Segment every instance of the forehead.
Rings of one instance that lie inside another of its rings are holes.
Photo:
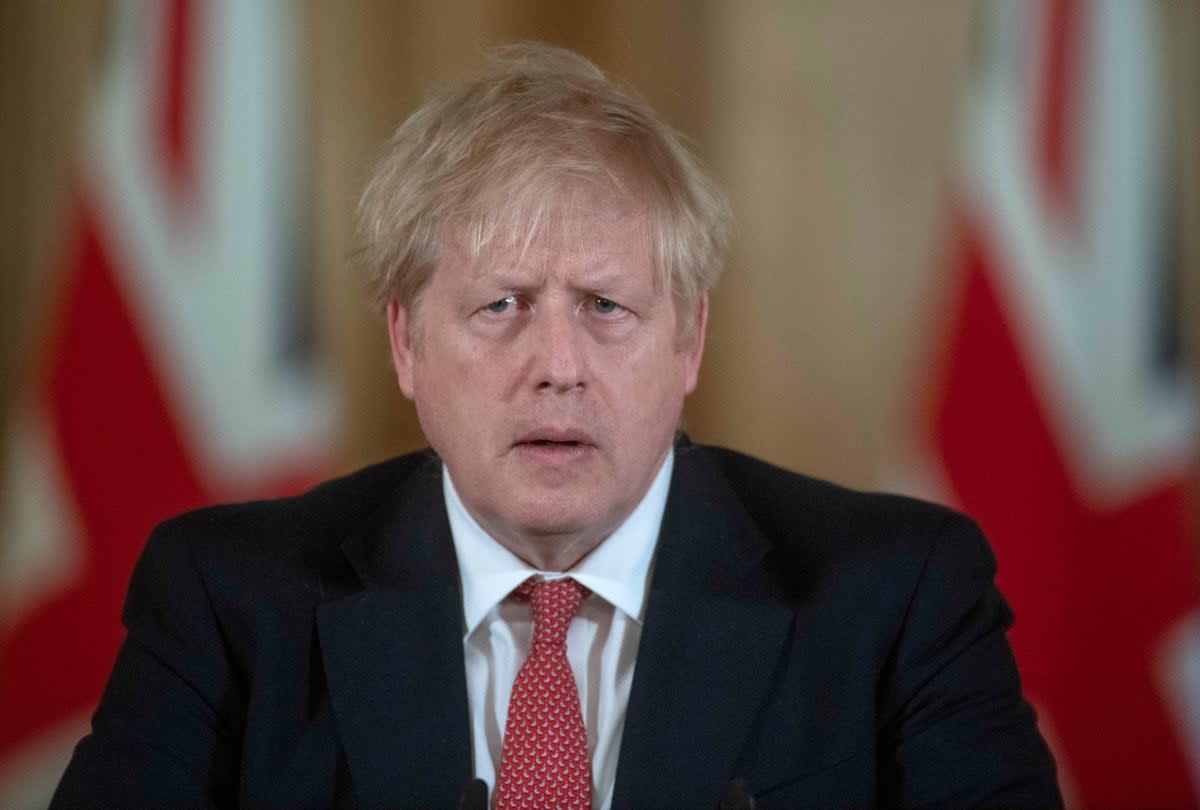
[[[470,226],[457,228],[443,242],[440,266],[454,266],[467,278],[487,278],[498,274],[547,275],[622,275],[640,278],[657,286],[649,224],[644,214],[610,206],[547,207],[523,222],[515,222],[506,227],[488,230]]]

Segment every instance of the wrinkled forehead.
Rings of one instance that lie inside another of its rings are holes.
[[[591,183],[576,182],[525,191],[513,190],[506,203],[482,208],[467,217],[448,223],[443,229],[439,240],[443,253],[463,260],[479,272],[498,266],[536,268],[566,259],[578,263],[590,258],[602,264],[609,257],[618,257],[628,264],[655,267],[652,215],[644,201],[624,193],[618,188],[607,188]],[[657,287],[661,281],[656,269],[652,278]]]

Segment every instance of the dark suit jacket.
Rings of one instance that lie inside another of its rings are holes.
[[[994,560],[976,526],[958,513],[906,498],[861,494],[782,470],[731,451],[692,446],[679,445],[661,533],[617,771],[614,807],[713,807],[730,777],[744,777],[760,807],[1058,807],[1054,765],[1023,696],[1005,632],[1011,613],[993,584]],[[134,575],[123,617],[129,631],[89,736],[82,740],[55,797],[54,807],[451,807],[472,774],[458,572],[442,496],[439,460],[427,453],[399,458],[325,484],[294,499],[210,508],[169,520],[154,531]]]

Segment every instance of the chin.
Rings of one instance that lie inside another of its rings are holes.
[[[562,493],[553,493],[541,498],[535,497],[526,501],[514,516],[513,524],[524,527],[524,531],[535,536],[575,535],[580,534],[595,526],[599,516],[594,509],[587,505],[578,503],[578,499],[573,497],[564,498]]]

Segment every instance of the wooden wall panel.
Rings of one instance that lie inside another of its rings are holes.
[[[711,54],[716,90],[709,143],[732,196],[741,231],[728,277],[714,307],[705,385],[690,411],[697,432],[784,464],[860,486],[874,484],[889,448],[889,437],[912,409],[920,331],[937,293],[947,162],[953,135],[955,103],[965,83],[971,3],[944,4],[796,3],[781,1],[746,4],[712,3]]]
[[[53,293],[50,271],[66,249],[63,238],[70,214],[69,194],[72,162],[77,145],[88,85],[102,40],[100,35],[107,10],[107,0],[75,0],[69,3],[42,3],[28,0],[0,3],[0,218],[5,231],[0,241],[0,438],[6,435],[6,426],[23,378],[36,359],[43,337],[42,315],[48,295]],[[0,454],[7,452],[0,440]]]

